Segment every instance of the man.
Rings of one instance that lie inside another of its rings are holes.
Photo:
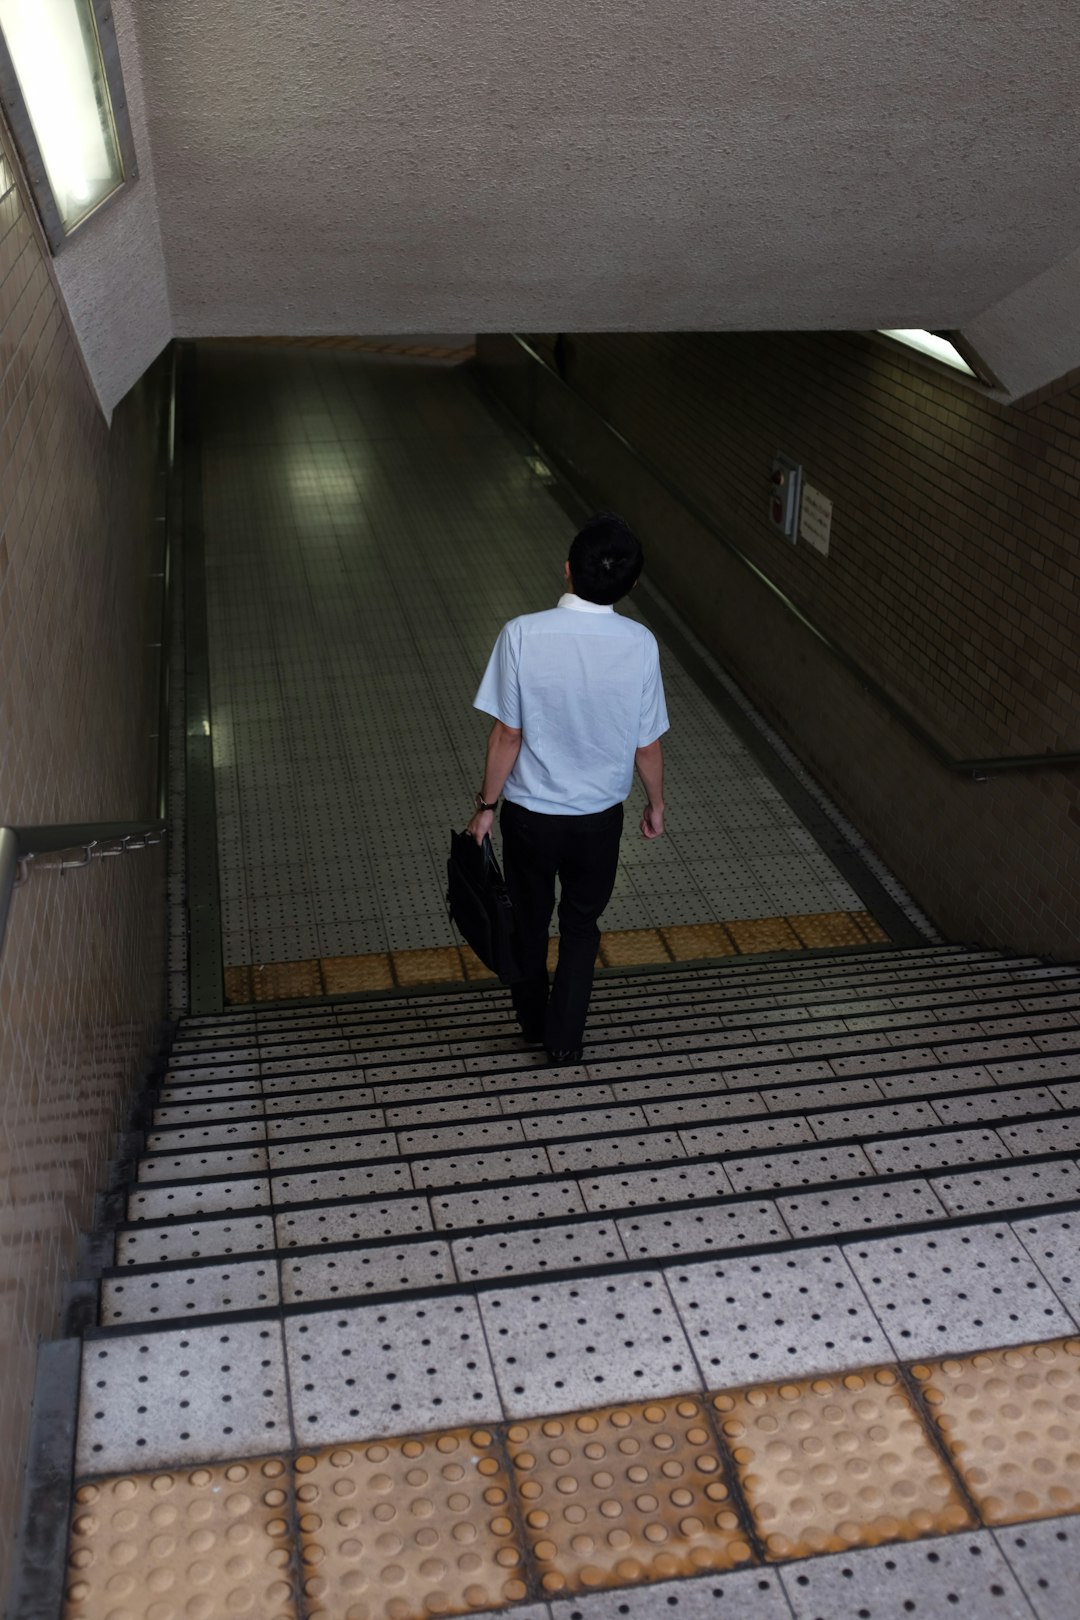
[[[497,640],[473,706],[493,716],[483,780],[468,831],[479,844],[491,830],[500,795],[506,790],[501,819],[505,876],[515,910],[524,979],[510,991],[525,1041],[545,1048],[553,1064],[579,1062],[600,936],[597,924],[615,885],[624,802],[631,789],[635,762],[648,796],[640,831],[649,840],[664,833],[662,736],[668,725],[656,640],[643,625],[614,613],[614,605],[631,591],[644,565],[641,544],[621,519],[605,514],[590,519],[573,541],[565,568],[567,591],[554,609],[522,616],[505,625]],[[559,963],[550,989],[546,962],[548,930],[559,877]]]

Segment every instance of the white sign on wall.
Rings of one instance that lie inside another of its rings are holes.
[[[832,501],[811,485],[803,483],[800,523],[800,538],[826,557],[829,552],[832,511]]]

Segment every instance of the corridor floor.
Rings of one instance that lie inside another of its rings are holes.
[[[203,344],[198,357],[214,774],[224,961],[230,967],[451,946],[454,940],[442,901],[448,828],[464,824],[482,767],[487,721],[470,704],[495,635],[505,619],[555,602],[574,524],[554,496],[547,470],[484,405],[458,368],[330,352]],[[673,725],[667,739],[669,835],[657,846],[627,835],[620,877],[603,925],[613,932],[794,916],[842,917],[867,906],[716,706],[666,646],[662,662]],[[860,939],[857,927],[841,928],[834,943]]]

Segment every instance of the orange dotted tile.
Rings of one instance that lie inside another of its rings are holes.
[[[752,1560],[752,1551],[737,1514],[710,1429],[700,1403],[688,1397],[516,1424],[508,1430],[508,1444],[529,1545],[545,1594],[569,1593],[651,1581],[703,1571],[728,1569]]]
[[[549,938],[547,953],[547,968],[549,973],[553,973],[557,967],[559,950],[559,941],[557,937]]]
[[[225,1001],[231,1005],[249,1004],[253,999],[251,979],[251,967],[244,965],[226,966],[224,970],[224,987]]]
[[[468,945],[462,945],[459,949],[466,978],[470,981],[495,981],[497,977]]]
[[[605,933],[602,937],[600,951],[602,964],[609,966],[644,965],[670,961],[670,955],[657,930],[642,929]]]
[[[263,1001],[320,997],[323,993],[319,960],[313,959],[286,963],[272,963],[253,966],[251,972],[253,998],[256,1002]]]
[[[713,1402],[738,1470],[741,1486],[769,1558],[788,1559],[969,1528],[972,1519],[895,1370],[881,1367],[832,1379],[823,1378],[715,1395]]]
[[[808,948],[850,945],[861,945],[867,942],[856,915],[844,912],[790,915],[786,920],[797,935],[801,943]]]
[[[388,955],[384,953],[371,953],[362,955],[321,958],[322,977],[326,994],[331,995],[340,993],[359,992],[394,988],[394,979]]]
[[[996,1350],[912,1368],[949,1452],[986,1523],[1003,1524],[1080,1511],[1080,1340],[1069,1339],[1012,1349]]]
[[[397,983],[403,987],[432,983],[460,981],[465,977],[457,947],[450,947],[391,952],[391,958]]]
[[[784,917],[730,921],[725,924],[740,953],[750,954],[775,951],[796,950],[802,948],[799,938]]]
[[[853,914],[856,918],[867,940],[874,943],[889,943],[889,935],[869,912],[859,912]]]
[[[291,1570],[290,1485],[286,1462],[278,1458],[179,1471],[123,1476],[81,1486],[76,1490],[68,1557],[64,1620],[215,1620],[246,1615],[258,1620],[295,1620],[298,1603]]]
[[[521,1601],[527,1594],[509,1481],[490,1432],[461,1429],[428,1436],[333,1448],[297,1458],[296,1471],[305,1612],[313,1620],[419,1620],[430,1615],[459,1614]]]
[[[736,955],[736,948],[724,925],[719,923],[669,926],[659,929],[660,934],[672,957],[676,960],[693,960]]]

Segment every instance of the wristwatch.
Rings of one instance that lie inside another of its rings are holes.
[[[488,803],[483,800],[482,790],[476,792],[474,802],[477,811],[493,811],[497,809],[498,805],[498,797],[493,803]]]

